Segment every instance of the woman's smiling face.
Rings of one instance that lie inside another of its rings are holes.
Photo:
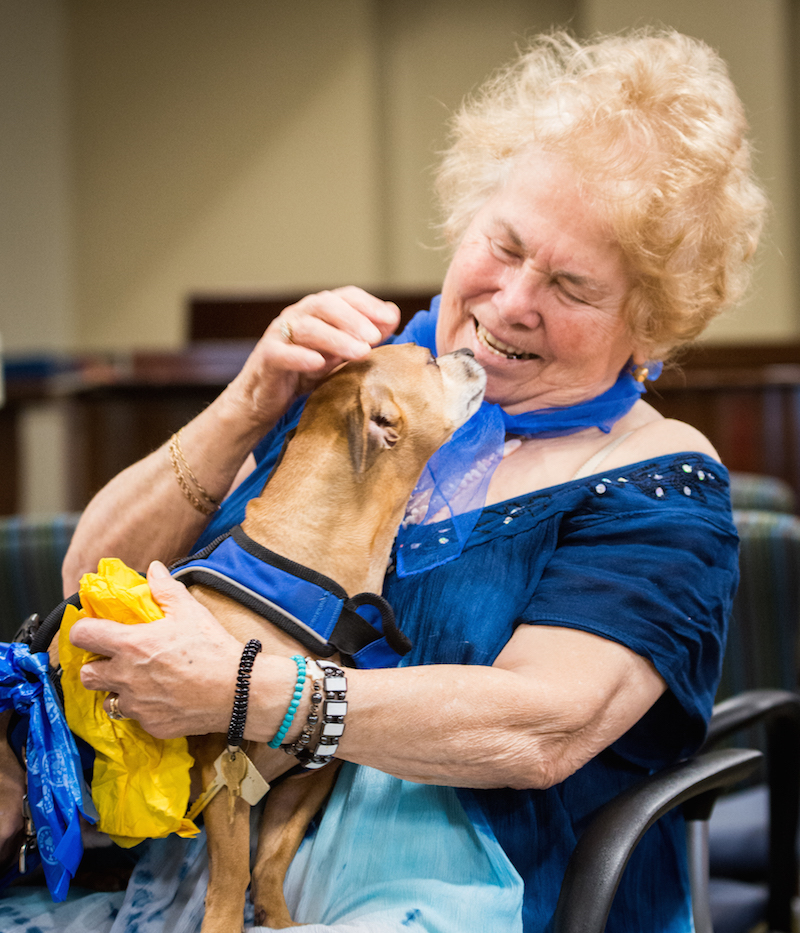
[[[463,347],[471,349],[488,374],[486,399],[500,404],[511,413],[574,404],[596,397],[611,386],[630,357],[644,362],[623,320],[622,308],[631,283],[622,253],[598,215],[583,199],[575,171],[548,155],[534,151],[516,166],[505,185],[477,212],[456,251],[445,278],[437,330],[437,351],[441,354]]]

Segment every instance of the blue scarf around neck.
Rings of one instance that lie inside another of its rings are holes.
[[[431,457],[412,496],[397,538],[397,574],[402,577],[438,566],[458,557],[479,517],[493,472],[501,460],[506,435],[543,438],[569,435],[595,426],[607,434],[613,425],[630,410],[645,390],[644,385],[636,381],[626,364],[614,385],[597,397],[572,406],[542,409],[511,415],[498,405],[484,401],[478,411]],[[392,339],[393,343],[414,343],[426,347],[436,356],[436,327],[441,296],[433,299],[430,310],[417,313],[401,334]]]

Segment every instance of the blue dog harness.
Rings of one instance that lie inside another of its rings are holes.
[[[338,652],[344,664],[360,668],[383,668],[396,666],[401,657],[411,650],[411,642],[397,627],[392,609],[382,596],[365,592],[350,598],[339,584],[325,576],[269,550],[252,539],[238,525],[196,554],[171,566],[172,575],[187,585],[201,584],[222,593],[276,625],[319,657],[328,657]]]

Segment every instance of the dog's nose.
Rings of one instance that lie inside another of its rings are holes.
[[[467,348],[461,348],[453,353],[454,356],[466,356],[474,359],[474,353],[471,349]]]

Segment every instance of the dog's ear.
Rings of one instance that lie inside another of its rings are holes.
[[[362,475],[371,468],[381,451],[392,448],[399,441],[402,422],[402,413],[395,402],[389,389],[384,386],[364,386],[360,389],[358,398],[348,417],[347,425],[350,456],[354,471],[357,476]]]

